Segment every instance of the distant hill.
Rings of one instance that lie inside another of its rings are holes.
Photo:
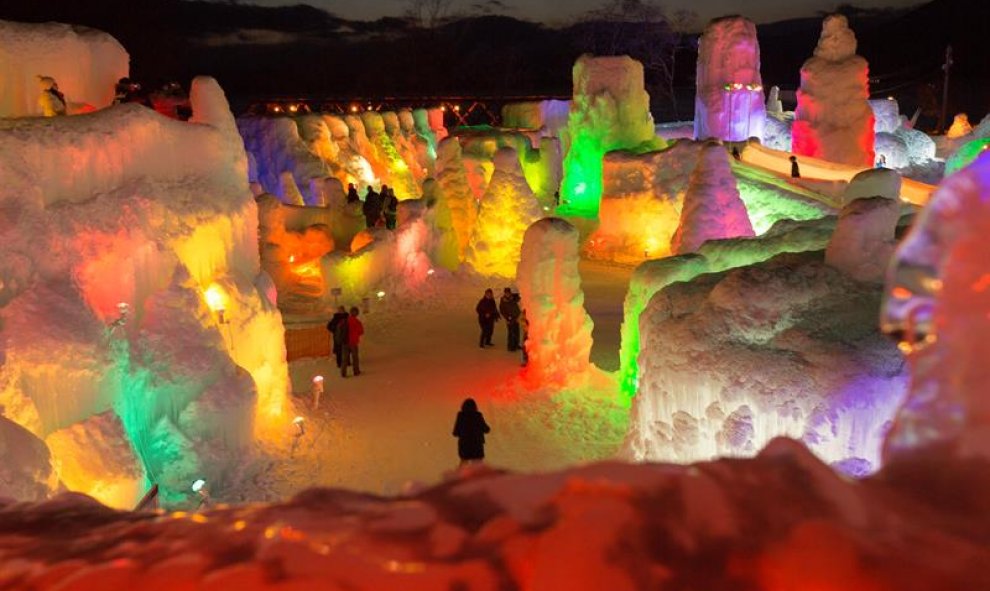
[[[131,51],[133,77],[151,84],[172,80],[186,81],[198,73],[216,76],[231,97],[307,95],[358,96],[468,94],[569,94],[572,62],[587,49],[588,23],[555,29],[505,16],[482,16],[457,20],[427,31],[414,28],[401,18],[388,18],[370,22],[349,21],[310,6],[264,7],[241,3],[176,0],[142,0],[138,5],[130,0],[91,0],[72,2],[25,2],[21,0],[0,0],[0,18],[28,22],[57,21],[88,25],[112,33]],[[869,60],[876,94],[895,94],[909,113],[918,105],[933,109],[932,101],[940,92],[941,62],[946,43],[952,43],[955,50],[950,112],[966,110],[977,120],[990,106],[990,50],[990,0],[934,0],[915,8],[897,11],[851,11],[850,20],[860,42],[860,53]],[[792,90],[799,83],[799,67],[811,54],[820,32],[821,18],[804,18],[759,26],[765,84]],[[678,52],[675,84],[679,89],[680,118],[690,115],[696,55],[689,39]],[[675,117],[669,102],[655,99],[653,107],[661,118]]]

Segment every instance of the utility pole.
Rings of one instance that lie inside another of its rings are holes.
[[[950,69],[953,64],[952,53],[952,48],[949,44],[946,49],[945,57],[945,61],[942,67],[944,74],[942,102],[938,126],[938,133],[943,133],[946,129],[946,123],[948,111],[949,81],[950,83]]]

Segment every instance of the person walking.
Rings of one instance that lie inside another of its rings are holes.
[[[457,415],[452,435],[458,438],[458,453],[462,466],[466,463],[483,461],[485,456],[484,450],[486,434],[490,433],[490,428],[483,416],[478,410],[474,398],[467,398],[463,402],[460,410]]]
[[[354,376],[361,375],[359,359],[359,348],[360,340],[364,332],[363,325],[358,318],[360,310],[356,307],[351,307],[350,311],[350,315],[347,320],[347,337],[343,347],[341,371],[341,376],[346,378],[348,365],[352,365],[354,369]]]
[[[799,178],[801,177],[799,164],[796,156],[791,155],[789,159],[791,163],[791,178]]]
[[[520,334],[519,318],[520,316],[519,295],[513,293],[509,287],[505,287],[499,305],[499,309],[500,315],[506,320],[507,336],[507,351],[512,352],[519,350]]]
[[[498,307],[494,299],[493,290],[489,288],[485,291],[482,299],[477,303],[476,310],[481,330],[479,345],[482,349],[487,346],[493,346],[492,339],[495,323],[499,318]]]
[[[349,316],[344,306],[339,306],[337,311],[327,324],[327,329],[330,333],[332,340],[332,350],[336,360],[336,364],[338,368],[342,367],[343,348],[347,340],[348,332],[348,322]]]

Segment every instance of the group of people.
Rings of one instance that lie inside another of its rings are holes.
[[[476,311],[481,329],[479,344],[481,348],[493,346],[492,340],[495,323],[501,319],[505,319],[507,331],[507,348],[508,352],[522,351],[522,365],[526,365],[528,361],[525,345],[528,334],[529,325],[525,311],[520,307],[520,295],[512,292],[511,288],[505,287],[500,301],[496,303],[492,289],[486,289],[483,296],[476,306]]]
[[[364,327],[359,318],[360,310],[356,307],[351,307],[349,314],[344,306],[339,306],[337,311],[327,324],[327,329],[330,333],[332,339],[334,356],[342,377],[346,378],[348,367],[353,366],[354,377],[361,375],[360,366],[359,349],[361,338],[364,333]]]
[[[367,228],[378,227],[383,227],[394,230],[396,226],[398,201],[393,190],[383,183],[380,193],[374,191],[373,187],[369,186],[363,203],[362,210],[366,219]],[[348,185],[347,202],[352,203],[359,202],[360,198],[355,185],[352,183]]]

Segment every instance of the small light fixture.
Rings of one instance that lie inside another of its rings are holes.
[[[324,391],[324,377],[321,375],[317,375],[312,378],[312,404],[313,410],[318,409],[321,397]],[[298,416],[296,420],[301,420]]]
[[[293,420],[293,424],[297,429],[296,437],[302,437],[305,433],[305,420],[302,416],[298,416]]]
[[[431,276],[435,274],[435,270],[432,268],[431,268],[427,270],[426,274],[429,276]]]

